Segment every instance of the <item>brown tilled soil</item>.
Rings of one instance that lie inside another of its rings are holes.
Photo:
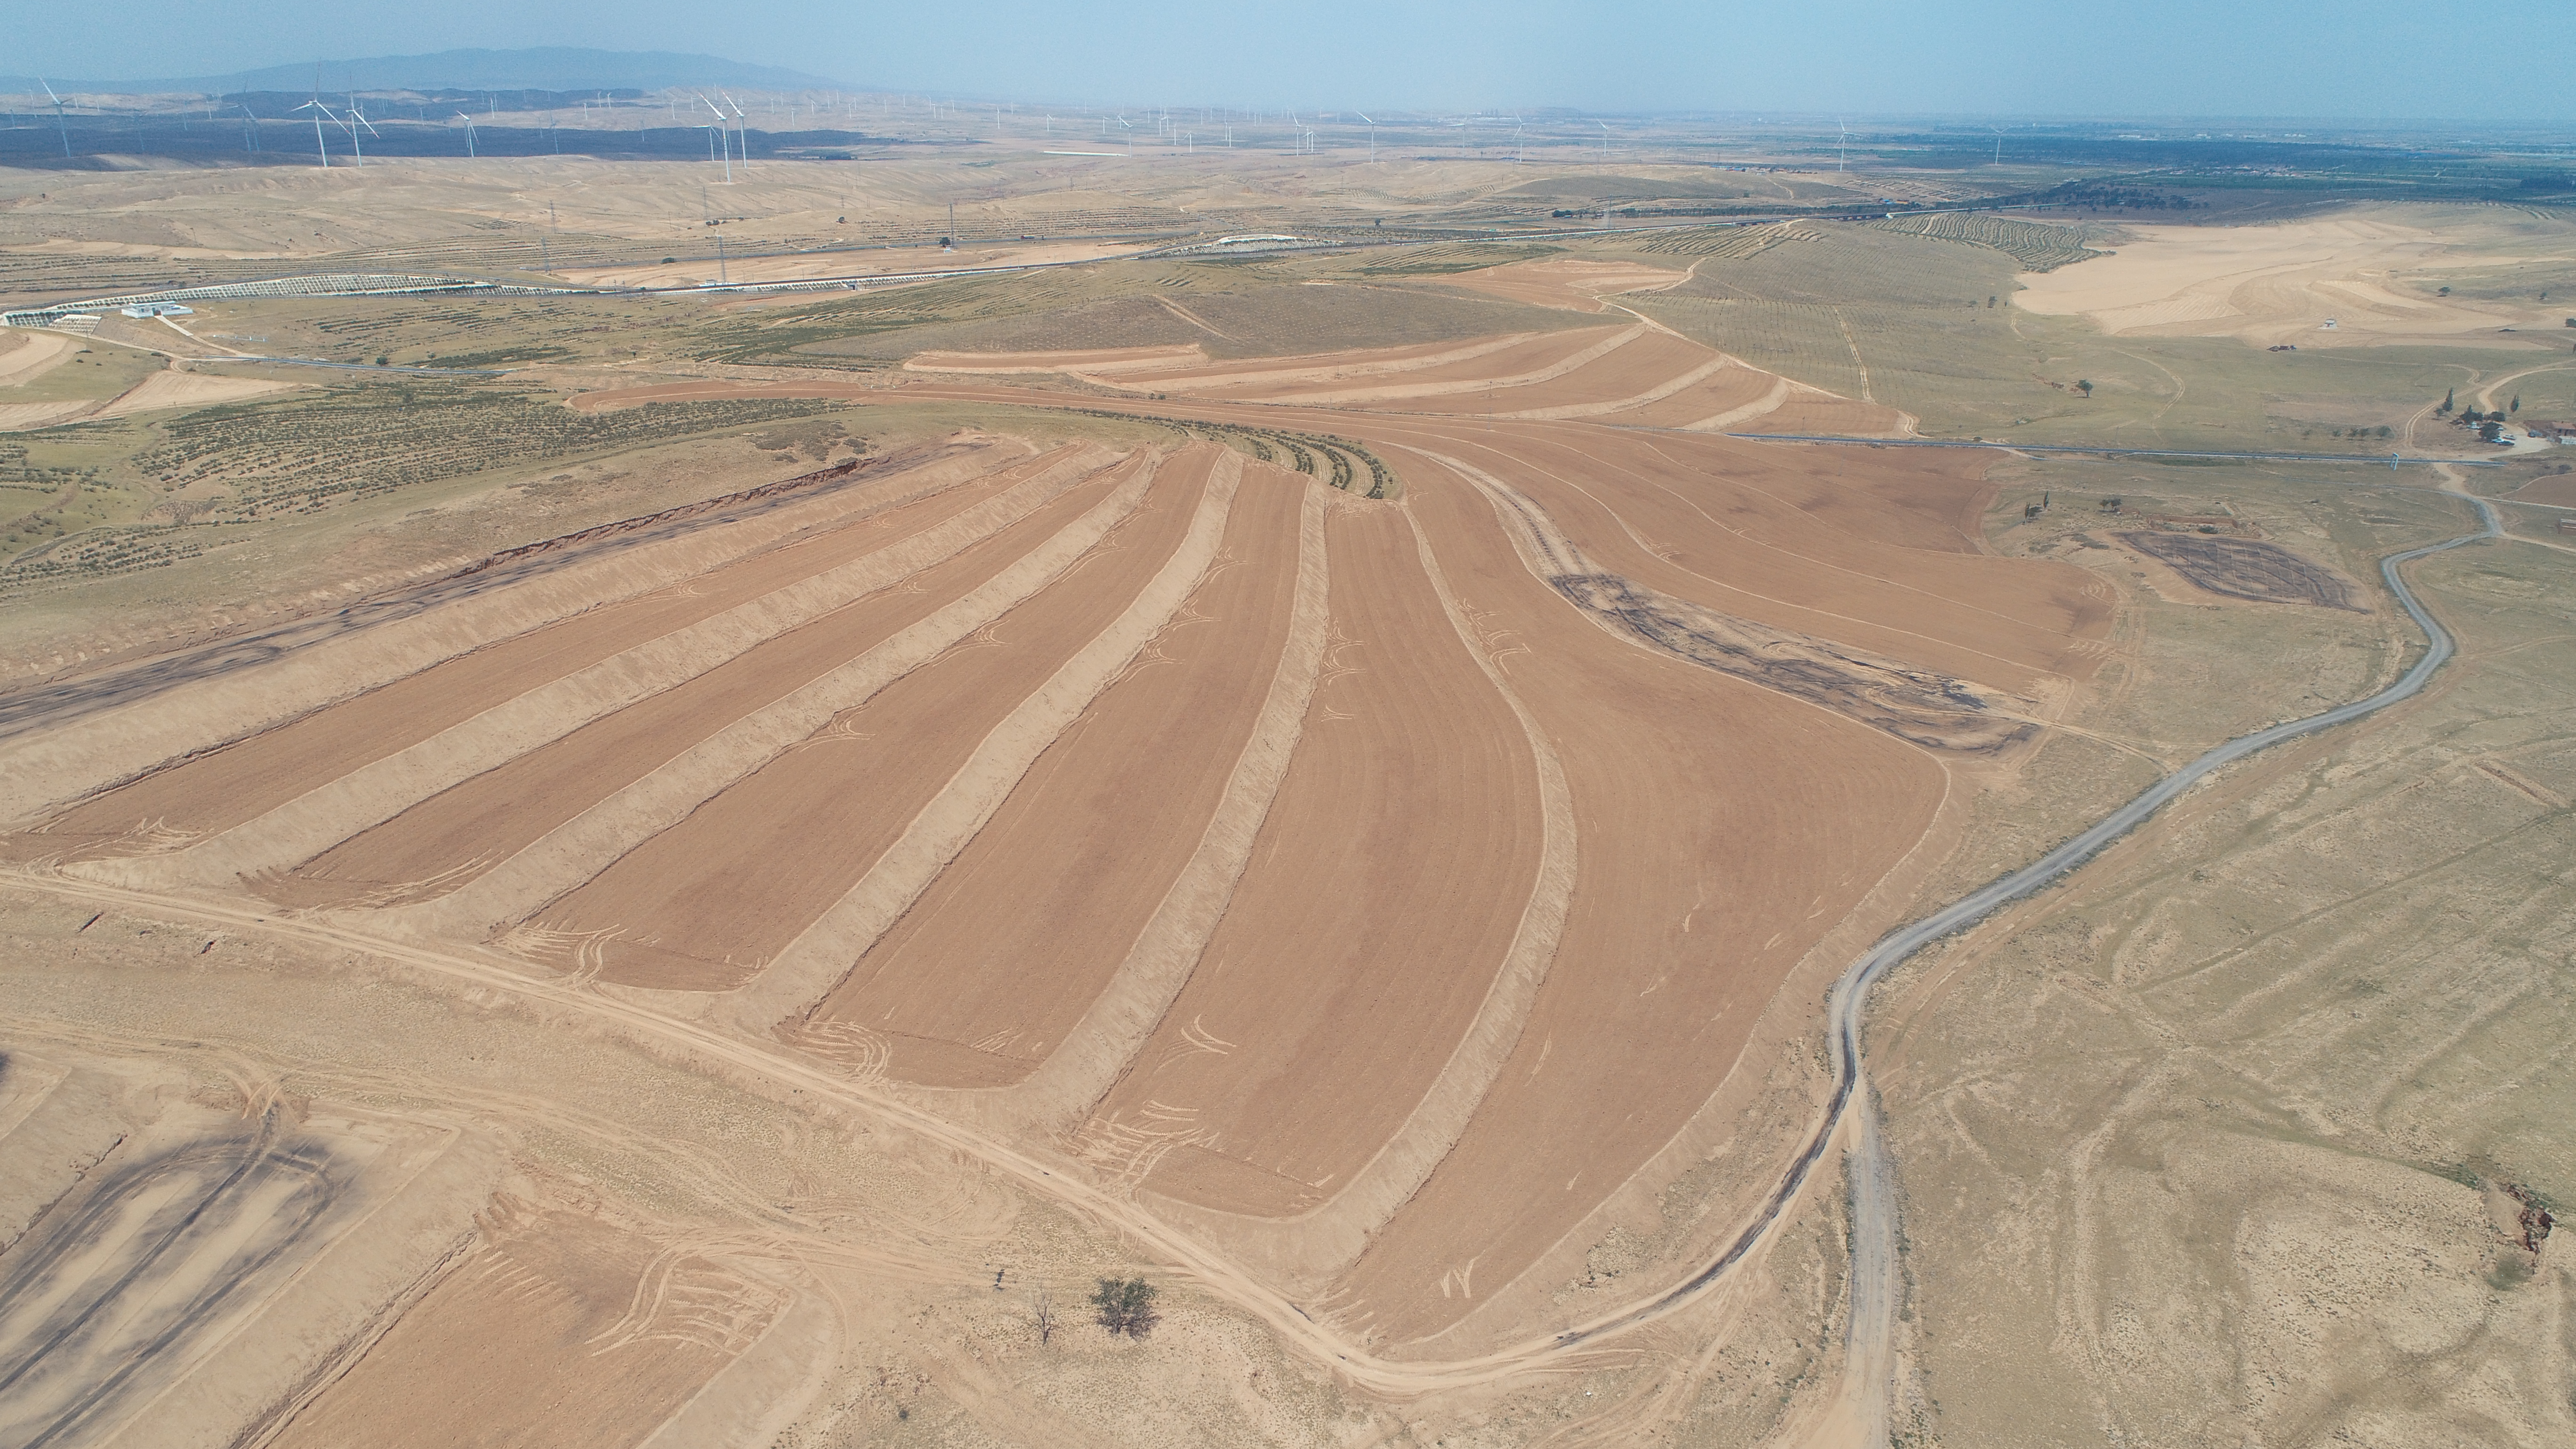
[[[1236,399],[1309,404],[1398,403],[1405,400],[1455,393],[1481,392],[1496,381],[1549,370],[1616,337],[1623,328],[1582,328],[1534,337],[1499,350],[1460,360],[1348,379],[1322,377],[1276,381],[1236,381],[1223,375],[1204,389],[1191,377],[1169,377],[1156,380],[1156,390],[1193,393],[1205,391]]]
[[[1686,386],[1669,396],[1621,411],[1609,420],[1625,425],[1652,428],[1689,428],[1732,413],[1744,414],[1728,427],[1743,429],[1758,427],[1759,407],[1780,380],[1773,374],[1734,364]]]
[[[459,888],[566,821],[740,718],[871,649],[1006,568],[1100,499],[1112,484],[1106,476],[1069,490],[1029,516],[898,585],[869,594],[813,622],[773,637],[677,687],[648,697],[432,797],[261,887],[282,904],[318,905],[369,897],[387,904],[424,899]],[[990,495],[991,484],[956,490],[977,498]]]
[[[904,539],[943,521],[1007,485],[1009,473],[882,513],[864,513],[848,526],[702,574],[683,585],[610,605],[495,643],[85,802],[47,825],[48,835],[116,838],[143,823],[196,834],[224,830],[542,684]]]
[[[1699,604],[2028,696],[2044,677],[2089,675],[2093,662],[2074,645],[2107,629],[2111,604],[2100,585],[2072,566],[1964,555],[1955,531],[1921,512],[1877,519],[1868,538],[1839,525],[1844,514],[1871,506],[1847,481],[1869,465],[1818,450],[1768,447],[1691,436],[1643,435],[1574,424],[1538,424],[1495,436],[1468,425],[1435,429],[1391,424],[1378,438],[1455,457],[1500,476],[1535,499],[1589,556],[1615,571]],[[1983,485],[1953,474],[1951,499],[1974,498]],[[1943,484],[1936,474],[1910,485],[1929,497]]]
[[[2576,474],[2562,472],[2535,478],[2507,496],[2514,501],[2552,505],[2563,508],[2576,508]]]
[[[1528,340],[1526,333],[1396,347],[1222,362],[1182,360],[1154,368],[1122,372],[1122,379],[1135,386],[1150,386],[1168,379],[1185,379],[1198,388],[1242,385],[1343,380],[1395,373],[1488,355]],[[1008,358],[1016,354],[987,354],[987,359]]]
[[[1237,460],[1203,444],[1099,473],[890,586],[806,603],[691,676],[520,747],[461,782],[331,807],[375,820],[259,888],[353,925],[392,905],[405,931],[498,937],[531,968],[706,1001],[684,1009],[956,1112],[1289,1275],[1377,1343],[1519,1332],[1471,1315],[1574,1240],[1726,1085],[1791,970],[1850,914],[1916,844],[1946,792],[1945,761],[2003,753],[2093,672],[2110,622],[2107,588],[2073,566],[1983,552],[1984,460],[1888,449],[1784,447],[1626,422],[1766,405],[1786,394],[1772,374],[1727,365],[1647,406],[1573,419],[1481,419],[1480,381],[1563,370],[1504,390],[1526,408],[1598,406],[1671,386],[1719,355],[1648,329],[1588,329],[1252,366],[1155,363],[1150,399],[1083,394],[1080,407],[1343,436],[1395,467],[1408,493],[1392,505],[1249,464],[1222,529],[1182,542]],[[217,832],[601,658],[647,666],[667,633],[954,519],[1045,460],[484,648],[130,786],[65,819],[107,836],[144,821]],[[921,380],[893,389],[808,380],[682,382],[589,395],[586,408],[673,397],[788,395],[1026,405],[1048,393]],[[829,677],[858,681],[805,715],[797,693]],[[1771,1171],[1778,1143],[1746,1142],[1744,1172]],[[1310,698],[1305,663],[1310,631],[1328,635]]]
[[[1204,454],[1193,463],[1167,466],[1138,513],[1047,589],[714,799],[546,910],[533,924],[546,933],[597,940],[598,975],[607,981],[668,989],[721,990],[748,978],[861,878],[974,749],[986,730],[1115,617],[1173,550],[1192,517],[1209,463]]]
[[[907,370],[931,371],[1035,373],[1100,371],[1139,371],[1207,363],[1206,355],[1195,345],[1186,345],[1051,352],[999,353],[921,352],[906,361]]]
[[[1605,310],[1604,297],[1631,289],[1668,287],[1684,280],[1687,273],[1635,262],[1573,257],[1550,257],[1468,272],[1444,280],[1450,283],[1516,302],[1594,312]]]
[[[1561,752],[1580,839],[1576,887],[1553,966],[1514,1048],[1472,1123],[1423,1188],[1378,1235],[1347,1281],[1370,1327],[1399,1341],[1445,1328],[1531,1264],[1667,1142],[1726,1076],[1783,976],[1910,848],[1943,796],[1942,770],[1919,751],[1781,696],[1620,643],[1586,621],[1525,569],[1484,498],[1442,470],[1424,467],[1411,505],[1460,600],[1524,651],[1507,660],[1513,685]]]
[[[508,1216],[490,1225],[482,1242],[271,1441],[285,1449],[553,1448],[568,1442],[602,1446],[633,1444],[662,1426],[711,1376],[757,1339],[784,1301],[779,1290],[692,1253],[663,1253],[655,1242],[585,1215],[552,1211]]]
[[[1419,562],[1412,530],[1400,510],[1343,505],[1327,521],[1332,571],[1332,642],[1296,755],[1229,906],[1188,985],[1082,1134],[1092,1154],[1183,1202],[1274,1217],[1312,1208],[1386,1142],[1438,1073],[1498,971],[1538,868],[1540,800],[1524,730],[1452,628]]]
[[[943,1087],[991,1087],[1016,1082],[1060,1042],[1116,969],[1193,849],[1231,774],[1285,642],[1297,571],[1299,505],[1307,480],[1283,470],[1252,464],[1237,495],[1220,566],[1147,650],[1036,763],[1018,790],[916,904],[861,960],[815,1015],[881,1033],[892,1045],[886,1071],[899,1079]]]
[[[1639,397],[1716,360],[1711,350],[1675,336],[1653,332],[1626,343],[1598,360],[1564,377],[1518,387],[1506,387],[1491,392],[1418,400],[1410,408],[1423,411],[1509,414],[1571,406],[1598,406]]]

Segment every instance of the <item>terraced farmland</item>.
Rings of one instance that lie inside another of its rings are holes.
[[[1834,405],[1891,430],[1900,418],[1784,382],[1651,326],[1610,324],[1326,356],[1214,362],[1195,349],[921,358],[903,388],[714,379],[589,393],[523,446],[900,397],[1160,418],[1167,447],[965,445],[880,465],[859,484],[786,505],[790,543],[726,542],[741,521],[602,553],[615,534],[566,541],[547,572],[20,737],[9,746],[6,853],[83,879],[270,910],[484,957],[722,1032],[985,1130],[1230,1246],[1321,1321],[1384,1354],[1444,1354],[1519,1332],[1614,1200],[1660,1181],[1659,1154],[1730,1089],[1796,1061],[1797,1017],[1763,1025],[1815,946],[1856,915],[1942,809],[1944,764],[2007,756],[2091,669],[2108,602],[2067,565],[1979,556],[1956,523],[1982,493],[1975,466],[1842,465],[1722,438],[1727,421]],[[238,431],[336,416],[311,405],[205,417],[157,466],[247,457]],[[1660,272],[1541,263],[1496,285],[1574,308]],[[455,390],[424,393],[429,418],[490,419],[458,446],[513,447],[530,402]],[[257,456],[278,507],[299,498],[292,431]],[[1089,394],[994,390],[977,371],[1080,377]]]

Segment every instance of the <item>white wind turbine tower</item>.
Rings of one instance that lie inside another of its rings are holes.
[[[748,157],[747,115],[736,100],[719,89],[718,95],[734,113],[729,123],[722,109],[716,111],[720,122],[730,124],[733,130],[740,133],[743,142],[742,149],[748,170]],[[728,158],[728,179],[730,179]]]
[[[358,108],[352,95],[348,115],[341,123],[348,129],[352,142],[353,151],[359,164],[364,165],[363,150],[358,138],[358,129],[363,126],[369,134],[381,137],[381,133],[377,131]]]
[[[315,111],[314,122],[316,130],[317,150],[323,168],[328,170],[329,166],[323,130],[323,120],[330,115],[327,109],[317,98],[295,109]]]
[[[467,133],[469,152],[469,159],[475,158],[477,154],[474,136],[474,124],[469,114],[461,110],[455,113],[459,119],[464,121]]]
[[[58,124],[58,132],[63,148],[65,158],[69,160],[72,155],[68,140],[67,124],[65,120],[63,103],[59,95],[51,91],[49,83],[39,76],[40,85],[44,86],[56,112]]]
[[[1374,164],[1376,157],[1376,130],[1374,121],[1363,113],[1357,113],[1363,121],[1370,126],[1370,162]]]
[[[1838,173],[1846,171],[1848,138],[1849,134],[1847,126],[1838,117],[1838,127],[1840,131],[1840,141],[1838,145]]]
[[[713,129],[718,133],[716,139],[720,139],[726,184],[732,184],[730,161],[731,148],[728,121],[723,110],[700,94],[698,98],[718,119]]]
[[[2000,151],[2003,134],[2002,127],[1990,127],[1996,136],[1994,155],[1994,164],[2000,165]]]

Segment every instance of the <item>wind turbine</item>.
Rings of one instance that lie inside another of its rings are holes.
[[[469,160],[477,155],[474,136],[474,124],[469,114],[461,110],[456,113],[459,119],[464,121],[467,133],[469,150]]]
[[[343,121],[351,137],[353,149],[359,164],[363,164],[363,151],[358,139],[358,129],[363,126],[369,134],[382,136],[357,107],[353,96],[348,115]]]
[[[748,164],[748,141],[747,126],[739,123],[747,121],[747,117],[739,104],[728,94],[720,90],[719,94],[733,110],[737,129],[743,137],[744,143],[743,148],[747,170]]]
[[[1375,159],[1376,147],[1375,122],[1364,113],[1357,113],[1363,121],[1370,126],[1370,161],[1373,165]]]
[[[701,95],[697,98],[717,116],[717,124],[713,129],[719,134],[711,139],[720,139],[726,184],[731,184],[732,180],[730,165],[730,137],[726,116],[722,110]]]
[[[40,77],[40,85],[44,86],[56,112],[58,123],[58,131],[61,137],[65,158],[70,159],[72,153],[68,143],[67,123],[64,118],[63,104],[59,96],[51,91],[50,85]]]
[[[1838,173],[1846,171],[1848,137],[1849,133],[1846,125],[1838,118],[1838,126],[1841,136],[1838,148]]]
[[[2001,127],[1990,127],[1994,132],[1996,138],[1994,156],[1994,164],[2000,165],[2000,149],[2003,132]]]
[[[323,120],[330,115],[327,108],[317,98],[295,109],[315,111],[314,122],[316,131],[317,151],[322,167],[328,169],[329,165],[323,130]]]

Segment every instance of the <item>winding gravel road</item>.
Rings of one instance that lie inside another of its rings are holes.
[[[1847,1338],[1848,1360],[1874,1370],[1863,1399],[1865,1442],[1884,1443],[1889,1342],[1896,1296],[1893,1174],[1865,1088],[1861,1035],[1867,992],[1889,970],[1929,943],[1977,923],[2003,906],[2026,897],[2075,869],[2218,769],[2277,744],[2369,716],[2420,692],[2456,650],[2454,638],[2427,610],[2399,574],[2401,564],[2502,535],[2501,519],[2487,501],[2464,494],[2484,522],[2483,530],[2387,556],[2380,565],[2386,584],[2427,638],[2428,650],[2394,684],[2363,699],[2239,737],[2207,751],[2034,862],[1887,936],[1849,967],[1829,994],[1828,1019],[1835,1085],[1824,1119],[1758,1215],[1715,1261],[1656,1299],[1557,1337],[1567,1347],[1621,1330],[1676,1309],[1714,1282],[1757,1244],[1824,1155],[1858,1099],[1859,1127],[1853,1149],[1853,1276]]]

